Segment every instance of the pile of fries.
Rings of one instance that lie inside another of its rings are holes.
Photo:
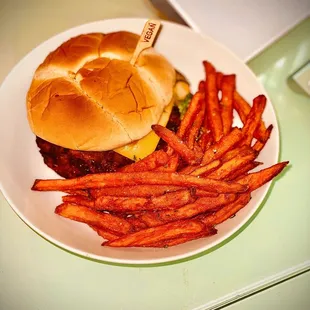
[[[265,95],[256,96],[251,107],[237,92],[235,84],[236,75],[226,75],[216,71],[211,63],[203,61],[206,77],[201,82],[176,133],[158,125],[151,126],[156,134],[167,143],[167,149],[155,151],[149,156],[114,173],[93,174],[73,179],[36,180],[32,189],[39,191],[61,191],[68,194],[62,198],[64,202],[56,207],[55,213],[66,218],[85,223],[105,239],[102,245],[113,247],[168,247],[216,234],[216,226],[234,215],[249,202],[252,192],[272,179],[282,171],[289,162],[283,162],[257,172],[249,172],[260,164],[256,159],[271,135],[272,125],[266,128],[262,120],[262,116],[266,103]],[[233,110],[236,110],[243,124],[242,128],[233,127]]]

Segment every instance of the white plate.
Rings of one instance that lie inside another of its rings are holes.
[[[59,193],[48,193],[34,192],[30,190],[35,178],[54,178],[58,176],[44,164],[35,142],[35,137],[30,130],[26,116],[25,98],[34,72],[38,65],[43,61],[47,54],[69,38],[83,33],[94,32],[108,32],[124,30],[140,33],[145,23],[145,19],[115,19],[96,22],[80,26],[59,34],[38,46],[19,62],[7,77],[0,88],[0,139],[1,143],[0,162],[0,187],[11,206],[24,222],[42,236],[61,247],[78,254],[92,258],[110,262],[139,264],[165,262],[188,257],[215,246],[230,236],[246,223],[260,205],[268,190],[269,183],[253,193],[253,197],[247,207],[242,210],[233,218],[218,226],[218,234],[213,236],[166,249],[110,248],[101,246],[102,239],[87,226],[61,217],[54,214],[54,209],[61,201]],[[156,44],[156,49],[166,56],[173,64],[177,68],[187,76],[192,84],[195,91],[199,81],[204,75],[202,61],[206,59],[215,64],[216,68],[226,73],[237,73],[237,88],[242,95],[250,101],[259,94],[266,94],[263,88],[246,65],[227,49],[209,37],[203,37],[186,27],[171,23],[163,22],[162,30]],[[268,166],[275,164],[278,158],[279,144],[279,135],[276,117],[269,99],[263,117],[267,124],[274,124],[273,135],[258,159]]]

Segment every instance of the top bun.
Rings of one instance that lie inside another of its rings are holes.
[[[173,100],[173,87],[175,83],[175,70],[169,62],[152,48],[144,50],[139,56],[134,66],[129,63],[139,39],[138,35],[124,31],[106,34],[94,33],[81,35],[70,39],[48,55],[44,61],[37,69],[27,95],[27,108],[28,118],[32,131],[41,138],[57,145],[76,150],[102,151],[114,149],[140,139],[151,131],[151,125],[157,123],[164,109]]]

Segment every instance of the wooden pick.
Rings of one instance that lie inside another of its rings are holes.
[[[141,52],[146,49],[152,46],[157,35],[161,25],[160,21],[154,20],[148,20],[145,24],[144,28],[140,36],[140,38],[135,49],[133,56],[130,61],[130,64],[134,65]]]

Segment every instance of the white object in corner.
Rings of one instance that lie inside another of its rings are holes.
[[[189,25],[196,31],[206,34],[225,45],[244,61],[248,61],[302,20],[310,15],[310,0],[304,0],[221,0],[165,0],[169,2],[185,21]]]

